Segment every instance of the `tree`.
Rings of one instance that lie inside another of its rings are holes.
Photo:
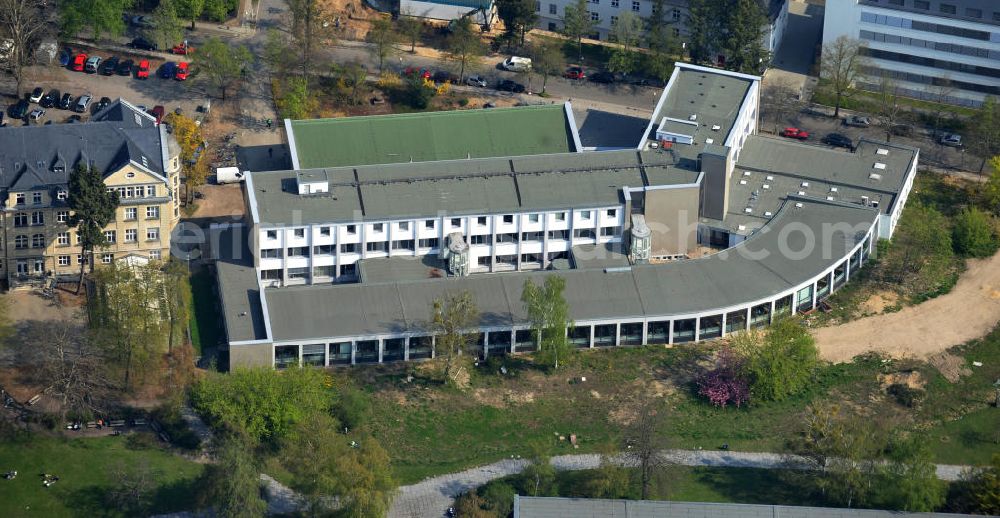
[[[296,119],[303,119],[308,117],[316,110],[317,104],[317,100],[310,94],[307,79],[302,77],[288,77],[284,83],[280,95],[276,95],[275,102],[279,113],[283,118]]]
[[[267,511],[267,503],[260,496],[260,470],[254,457],[252,439],[235,434],[227,434],[222,437],[216,453],[216,463],[208,465],[201,479],[199,499],[204,506],[213,508],[219,518],[263,518]]]
[[[298,58],[297,62],[303,74],[307,76],[313,65],[317,37],[322,28],[323,9],[318,0],[285,0],[289,7],[292,19],[291,34],[295,44]]]
[[[542,362],[551,364],[554,369],[558,369],[560,360],[566,356],[570,349],[566,330],[572,326],[569,316],[569,306],[563,295],[566,285],[565,278],[550,274],[541,287],[537,286],[528,278],[524,282],[521,299],[530,322],[535,333],[535,339],[539,346],[539,358]]]
[[[898,433],[889,441],[887,461],[883,469],[892,482],[886,485],[883,498],[887,498],[891,508],[912,512],[930,512],[939,507],[944,501],[944,485],[937,479],[936,468],[928,442],[917,437]]]
[[[786,78],[773,78],[763,89],[761,94],[762,114],[767,117],[773,119],[775,131],[786,124],[787,120],[799,112],[802,104],[799,93]]]
[[[94,40],[99,40],[106,34],[112,37],[121,37],[125,32],[124,13],[134,5],[134,0],[65,0],[59,4],[60,25],[62,33],[67,36],[74,37],[84,28],[91,29]]]
[[[11,74],[15,82],[15,97],[21,98],[21,87],[26,77],[24,69],[32,60],[32,55],[40,40],[47,30],[47,20],[43,13],[44,2],[40,0],[0,0],[0,39],[6,41],[9,46],[5,52],[6,57],[2,60],[6,71]]]
[[[1000,453],[993,453],[990,464],[980,468],[974,468],[963,473],[962,478],[956,485],[958,493],[955,498],[951,499],[949,510],[955,512],[991,515],[1000,515]]]
[[[176,7],[173,0],[161,0],[151,15],[153,26],[148,32],[147,36],[160,48],[167,49],[182,41],[184,36],[184,28],[181,20],[178,15]]]
[[[236,10],[239,4],[238,0],[204,0],[205,4],[202,12],[211,20],[218,22],[224,22],[228,17],[230,12]]]
[[[446,50],[444,56],[445,60],[457,64],[459,68],[459,83],[464,82],[466,69],[475,65],[486,51],[486,47],[476,31],[470,18],[465,17],[456,21],[453,28],[446,41]]]
[[[529,456],[529,463],[522,472],[522,477],[525,483],[525,489],[532,496],[555,496],[556,489],[556,472],[552,464],[549,456],[540,445],[535,444],[530,446],[531,452]]]
[[[14,333],[14,329],[9,314],[9,299],[5,297],[0,296],[0,351],[2,351],[4,347],[8,345],[8,340]]]
[[[898,87],[894,80],[888,76],[888,74],[883,73],[879,81],[878,88],[876,92],[878,101],[878,108],[876,119],[879,125],[884,129],[887,143],[891,141],[891,137],[908,113],[907,109],[899,101]]]
[[[630,484],[630,474],[628,469],[621,465],[617,458],[618,452],[613,446],[607,445],[601,452],[601,458],[599,466],[592,477],[587,482],[587,496],[591,498],[597,498],[618,499],[627,497]]]
[[[337,77],[337,87],[346,92],[350,104],[356,105],[360,103],[360,94],[365,84],[367,77],[367,71],[359,62],[352,62],[345,65],[333,65],[333,70]]]
[[[643,30],[643,23],[640,17],[629,10],[621,15],[612,28],[612,35],[618,45],[614,50],[608,64],[608,70],[628,75],[634,70],[637,64],[637,55],[634,48],[640,40]]]
[[[743,73],[756,74],[762,70],[769,58],[769,53],[763,45],[763,35],[768,22],[767,16],[758,0],[733,0],[727,10],[725,35],[722,41],[722,49],[726,57],[726,64],[727,68]]]
[[[479,319],[479,312],[470,292],[465,291],[455,294],[446,294],[443,299],[434,300],[433,305],[431,323],[436,334],[435,343],[436,354],[444,357],[446,362],[445,373],[446,378],[449,383],[456,383],[463,373],[466,367],[463,360],[464,355],[474,356],[475,336],[469,331],[477,327]]]
[[[650,500],[654,484],[659,485],[663,483],[668,463],[662,452],[670,446],[666,432],[666,408],[649,398],[640,402],[638,414],[632,424],[624,431],[625,443],[624,455],[627,464],[637,468],[640,480],[641,500]],[[665,491],[661,491],[660,497],[665,496]]]
[[[395,492],[395,484],[392,478],[388,454],[377,442],[370,438],[364,437],[354,443],[355,447],[350,446],[344,436],[339,433],[340,423],[326,413],[313,413],[294,426],[282,443],[281,456],[287,469],[292,473],[295,487],[307,496],[311,512],[314,516],[332,507],[335,501],[338,508],[338,516],[353,518],[385,516]]]
[[[69,412],[79,414],[104,412],[115,388],[107,375],[107,359],[102,349],[95,344],[81,327],[70,322],[56,321],[30,321],[22,325],[17,340],[12,343],[18,371],[25,377],[25,381],[40,386],[45,393],[59,401],[60,415],[63,420]]]
[[[207,155],[203,152],[195,156],[205,143],[199,124],[193,119],[182,114],[170,113],[164,117],[163,122],[170,126],[173,137],[178,144],[181,150],[180,156],[186,189],[186,196],[189,203],[193,198],[193,194],[196,189],[204,184],[207,180],[209,169]]]
[[[646,21],[646,42],[649,50],[646,67],[647,71],[660,80],[666,82],[672,73],[676,61],[681,49],[676,39],[673,35],[673,29],[667,19],[665,0],[654,0],[651,15]]]
[[[974,113],[967,126],[976,129],[969,138],[970,151],[983,159],[978,172],[982,174],[987,160],[1000,154],[1000,107],[993,96],[988,96],[981,107]]]
[[[724,13],[718,12],[722,2],[714,2],[710,0],[690,0],[688,12],[688,52],[692,62],[696,64],[709,61],[714,45],[713,37],[721,32],[721,20]]]
[[[206,0],[175,0],[178,15],[191,22],[190,29],[194,30],[196,21],[202,14],[205,10]]]
[[[128,515],[146,515],[152,498],[153,491],[157,486],[157,479],[162,475],[159,471],[151,467],[147,459],[141,458],[136,463],[127,465],[123,462],[119,461],[112,470],[111,474],[112,484],[107,494],[108,504]]]
[[[294,57],[294,49],[292,49],[288,40],[286,33],[277,29],[272,28],[267,31],[264,47],[263,60],[272,70],[272,75],[283,77],[287,74],[287,71],[292,65]]]
[[[952,95],[957,89],[948,74],[937,79],[931,84],[926,86],[925,91],[935,103],[929,108],[933,119],[933,136],[935,140],[939,142],[939,139],[942,119],[944,115],[951,112],[949,105]]]
[[[867,61],[864,54],[868,46],[859,40],[843,35],[823,47],[820,66],[820,75],[829,85],[835,98],[835,108],[834,117],[839,117],[839,112],[843,100],[853,94],[855,84],[859,81],[864,79]]]
[[[526,33],[533,27],[537,20],[537,15],[535,9],[535,2],[532,0],[498,0],[496,3],[498,15],[504,23],[505,29],[512,41],[517,40],[520,45],[524,45]]]
[[[227,374],[214,373],[201,379],[192,389],[192,404],[214,427],[244,434],[255,443],[275,444],[289,434],[296,424],[313,415],[327,413],[330,408],[330,398],[326,385],[326,376],[320,371],[307,368],[294,368],[279,372],[269,368],[239,369]]]
[[[424,78],[418,73],[411,73],[405,77],[405,94],[407,103],[412,107],[416,109],[427,109],[431,100],[436,95],[437,91],[433,81]]]
[[[371,27],[366,37],[366,41],[370,44],[369,50],[373,57],[377,60],[379,72],[383,71],[385,59],[396,50],[395,46],[399,39],[399,37],[390,19],[379,16],[371,22]]]
[[[246,68],[252,61],[253,57],[249,50],[244,45],[231,45],[218,38],[214,37],[204,42],[194,55],[194,62],[199,71],[211,86],[219,90],[223,101],[225,101],[227,91],[238,80],[242,77]]]
[[[408,42],[411,46],[410,53],[414,53],[416,44],[423,32],[423,24],[416,18],[407,14],[402,14],[397,21],[397,32],[404,41]]]
[[[592,32],[597,22],[592,19],[588,7],[588,0],[574,0],[576,1],[564,7],[563,24],[563,28],[562,33],[567,37],[576,42],[579,54],[578,59],[583,60],[583,54],[582,39],[589,36]]]
[[[76,291],[78,294],[82,285],[85,265],[89,262],[93,271],[94,263],[93,256],[96,249],[105,247],[109,244],[103,230],[114,218],[118,202],[117,191],[107,189],[100,171],[81,161],[70,176],[68,205],[72,212],[68,223],[70,227],[76,229],[82,256],[86,259],[80,263],[80,276]]]
[[[750,385],[752,396],[759,399],[778,401],[802,391],[811,381],[813,372],[818,364],[818,353],[812,336],[796,319],[780,319],[765,332],[743,332],[734,336],[733,347],[744,360],[744,373]]]
[[[493,511],[493,515],[497,517],[505,517],[510,516],[513,510],[513,504],[517,494],[514,488],[510,484],[499,482],[491,482],[482,489],[482,498],[486,500],[486,506],[489,510]]]
[[[745,375],[745,359],[729,347],[725,347],[719,351],[715,367],[701,376],[697,381],[699,395],[706,397],[714,406],[724,407],[730,404],[739,407],[749,403],[750,395],[750,388]]]
[[[954,247],[956,252],[964,256],[981,258],[993,255],[996,251],[998,246],[995,225],[989,215],[974,206],[966,208],[956,216],[954,226],[952,230]]]
[[[949,227],[949,221],[945,216],[935,209],[919,203],[911,203],[904,210],[896,232],[893,237],[889,247],[879,261],[876,277],[883,281],[901,285],[908,291],[917,295],[936,293],[949,282],[954,261],[954,255],[951,232],[941,231]]]
[[[192,296],[188,280],[190,272],[183,262],[172,258],[162,265],[165,308],[168,324],[168,352],[185,342],[186,334],[190,313],[189,301]]]
[[[1000,156],[995,156],[989,160],[991,168],[991,174],[980,194],[986,206],[995,214],[1000,214]]]
[[[533,69],[542,74],[543,81],[542,88],[542,94],[546,91],[547,80],[550,75],[557,75],[564,65],[565,61],[560,43],[556,41],[546,40],[536,47],[533,57]]]

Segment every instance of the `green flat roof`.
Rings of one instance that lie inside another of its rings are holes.
[[[432,161],[469,158],[480,158],[562,153],[578,151],[579,138],[567,104],[556,104],[496,109],[477,109],[375,116],[286,121],[295,169]]]

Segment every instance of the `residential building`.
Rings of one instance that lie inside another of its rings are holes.
[[[652,15],[655,0],[588,0],[588,11],[595,24],[593,33],[588,37],[598,40],[609,40],[613,32],[613,26],[623,13],[631,12],[646,20]],[[768,18],[768,24],[762,37],[762,46],[772,53],[776,52],[787,23],[788,11],[788,0],[759,0]],[[536,27],[556,32],[563,30],[566,5],[575,5],[575,0],[536,0],[535,6],[538,19]],[[688,28],[689,0],[663,0],[665,9],[665,19],[675,37],[682,43],[691,35]]]
[[[823,41],[825,45],[842,36],[860,40],[868,45],[864,52],[870,62],[864,71],[868,76],[859,86],[870,89],[878,89],[882,76],[891,79],[901,94],[916,98],[974,107],[981,105],[986,96],[1000,96],[1000,3],[993,0],[839,0],[826,2]]]
[[[168,258],[170,234],[179,217],[179,147],[163,125],[157,125],[154,118],[123,100],[118,100],[85,123],[0,128],[0,188],[3,204],[0,219],[3,228],[0,271],[11,287],[30,281],[47,278],[78,276],[81,262],[89,260],[82,256],[76,231],[69,227],[69,177],[79,164],[88,164],[101,172],[108,189],[118,192],[120,201],[114,221],[104,229],[111,246],[95,251],[95,261],[105,264],[123,256],[138,254],[155,259]]]
[[[876,240],[891,238],[916,174],[919,150],[906,146],[862,140],[853,153],[757,135],[760,77],[678,63],[636,149],[249,173],[246,186],[250,221],[212,246],[225,257],[216,262],[231,365],[329,365],[409,360],[433,357],[435,338],[428,321],[433,301],[448,292],[470,291],[482,315],[475,332],[483,355],[529,352],[537,347],[520,298],[523,284],[554,275],[564,277],[573,328],[566,330],[573,346],[581,348],[699,341],[770,323],[775,316],[808,311],[851,279],[875,251]]]

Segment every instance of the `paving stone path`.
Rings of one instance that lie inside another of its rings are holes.
[[[400,487],[389,514],[389,518],[427,518],[443,516],[455,497],[462,493],[496,479],[519,473],[529,464],[525,459],[508,459],[456,473],[430,478],[416,484]],[[772,469],[810,469],[810,462],[804,458],[783,454],[771,453],[695,450],[670,450],[664,453],[671,462],[686,466],[733,467]],[[600,464],[600,456],[595,453],[552,457],[551,464],[558,470],[580,470],[597,468]],[[967,466],[947,465],[937,465],[937,476],[944,480],[956,480]],[[625,465],[624,459],[619,457],[618,462]]]

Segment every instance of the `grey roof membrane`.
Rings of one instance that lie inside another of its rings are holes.
[[[515,516],[522,518],[945,518],[971,515],[943,513],[925,513],[856,509],[829,508],[725,503],[621,500],[517,496],[515,502]]]
[[[267,339],[266,326],[262,308],[256,271],[251,260],[252,256],[248,247],[247,227],[211,229],[209,239],[210,246],[207,251],[215,265],[220,297],[223,305],[224,318],[228,339],[232,342]]]
[[[621,202],[621,186],[666,185],[695,183],[698,173],[694,163],[680,161],[667,153],[624,151],[597,152],[379,165],[304,171],[297,174],[319,177],[322,171],[329,179],[329,193],[314,195],[299,195],[296,186],[296,171],[255,172],[250,174],[261,226],[403,219],[439,215],[495,214],[539,210],[617,205]],[[639,169],[645,163],[645,176]]]
[[[694,137],[695,143],[702,143],[711,138],[718,144],[723,144],[731,129],[741,106],[752,84],[750,80],[737,77],[687,68],[679,68],[675,81],[662,105],[651,119],[654,123],[653,132],[646,138],[655,139],[655,130],[665,117],[686,121],[693,115],[697,115],[697,127],[695,131],[682,133]],[[671,128],[686,129],[679,123],[668,121]],[[692,148],[701,151],[699,146],[674,146],[681,149]],[[719,126],[720,130],[713,130],[712,126]]]
[[[520,297],[523,284],[527,279],[540,284],[547,275],[561,275],[568,281],[565,294],[574,320],[669,316],[722,308],[772,296],[777,290],[806,281],[856,245],[878,215],[875,210],[859,206],[813,200],[789,198],[802,203],[802,208],[788,202],[765,229],[728,251],[697,259],[665,264],[635,266],[622,270],[583,269],[560,272],[516,272],[453,278],[333,285],[272,288],[264,291],[270,313],[274,341],[429,331],[427,322],[433,300],[448,292],[470,290],[481,312],[480,326],[508,326],[527,323]],[[794,224],[795,228],[807,228],[824,246],[817,246],[795,258],[779,251],[802,252],[807,238],[799,231],[784,234],[781,229]],[[834,231],[827,239],[821,239],[829,223],[845,223],[858,232]],[[225,286],[241,294],[246,288]]]
[[[0,191],[41,190],[51,186],[68,184],[69,175],[80,161],[90,162],[101,171],[107,173],[118,169],[133,159],[159,175],[164,171],[160,142],[160,131],[151,118],[120,99],[94,117],[91,122],[32,126],[10,126],[0,129]]]

